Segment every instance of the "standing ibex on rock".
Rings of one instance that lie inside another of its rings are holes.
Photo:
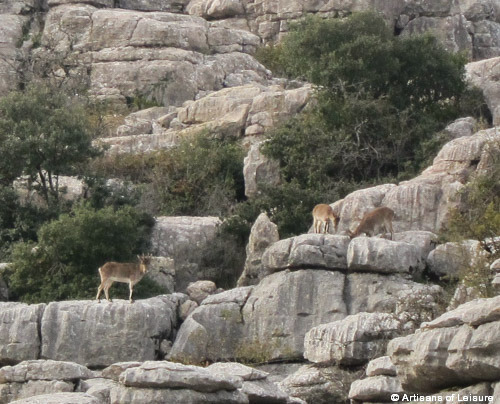
[[[100,295],[103,289],[107,300],[112,301],[109,297],[109,289],[114,282],[128,283],[130,291],[129,300],[131,304],[133,302],[132,297],[134,285],[140,281],[146,273],[151,262],[152,256],[150,255],[147,256],[143,255],[138,257],[140,263],[124,263],[110,262],[106,263],[98,269],[101,279],[101,283],[98,289],[96,298],[100,303]]]
[[[352,238],[359,236],[362,232],[371,237],[380,233],[378,232],[383,229],[384,233],[389,231],[391,234],[391,241],[393,237],[392,220],[394,216],[394,211],[387,207],[379,207],[370,212],[365,215],[358,226],[354,232],[348,231],[349,236]]]
[[[314,233],[321,233],[322,226],[324,223],[324,229],[323,233],[329,233],[329,227],[330,219],[334,224],[334,228],[336,233],[340,219],[335,213],[331,206],[327,204],[319,204],[314,207],[312,213],[313,217],[313,221]]]

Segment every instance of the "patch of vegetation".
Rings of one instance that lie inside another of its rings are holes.
[[[481,160],[486,163],[482,171],[459,192],[460,202],[459,207],[451,210],[451,216],[447,227],[442,231],[441,240],[458,242],[468,239],[478,240],[481,244],[482,249],[488,253],[488,258],[484,257],[473,260],[468,257],[464,259],[466,263],[463,269],[459,271],[459,282],[468,287],[473,287],[482,296],[487,297],[492,295],[491,282],[492,275],[489,266],[492,262],[500,257],[500,241],[497,237],[500,233],[500,184],[498,180],[500,176],[500,142],[491,142]]]
[[[2,157],[0,164],[0,184],[11,185],[18,176],[26,176],[44,200],[50,210],[58,210],[60,192],[58,179],[61,174],[74,175],[90,159],[98,155],[99,151],[92,144],[92,139],[96,134],[95,127],[90,123],[84,106],[60,90],[43,86],[30,86],[23,92],[15,91],[0,99],[0,153]]]
[[[100,280],[96,269],[108,261],[131,262],[135,256],[147,249],[150,230],[153,223],[151,218],[138,212],[129,206],[116,210],[111,207],[96,210],[86,205],[82,205],[74,208],[70,214],[63,214],[56,220],[43,224],[37,233],[38,243],[30,241],[17,243],[13,250],[10,271],[7,281],[13,298],[27,303],[80,298],[93,298]]]

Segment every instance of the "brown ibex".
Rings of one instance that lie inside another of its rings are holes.
[[[365,215],[359,224],[354,232],[348,231],[349,236],[352,238],[356,237],[363,233],[371,237],[380,233],[378,232],[383,229],[384,233],[389,231],[391,234],[391,241],[393,237],[393,233],[392,220],[394,216],[394,211],[387,207],[379,207],[370,212]]]
[[[330,220],[333,222],[335,231],[336,233],[340,219],[333,210],[330,205],[326,204],[319,204],[314,207],[312,212],[313,218],[313,223],[314,233],[320,233],[324,223],[324,229],[323,233],[329,233],[329,226]]]
[[[100,302],[100,295],[103,289],[107,300],[112,301],[109,297],[109,289],[115,281],[117,282],[128,283],[130,292],[129,297],[130,304],[133,302],[132,296],[134,285],[140,281],[146,273],[151,262],[151,255],[147,256],[143,255],[138,257],[140,263],[124,263],[110,262],[106,263],[98,269],[101,279],[101,283],[98,288],[96,299]]]

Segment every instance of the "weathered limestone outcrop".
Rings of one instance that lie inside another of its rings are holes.
[[[466,69],[467,79],[473,84],[481,89],[485,97],[488,106],[493,116],[493,124],[498,126],[500,123],[500,82],[499,78],[500,66],[500,57],[497,57],[467,64]]]
[[[346,310],[342,295],[345,276],[340,273],[321,270],[300,270],[295,272],[283,271],[267,276],[256,286],[238,288],[208,297],[187,319],[181,326],[169,357],[176,360],[189,360],[193,362],[200,362],[208,359],[213,360],[235,358],[265,361],[281,358],[289,359],[302,357],[304,335],[312,326],[346,317]]]
[[[0,303],[0,365],[14,364],[26,360],[38,358],[41,347],[41,338],[39,330],[42,315],[46,306],[45,304],[30,305],[11,302],[13,303]]]
[[[310,403],[320,404],[341,403],[346,401],[349,388],[352,382],[362,376],[362,371],[356,370],[348,370],[345,368],[322,366],[318,367],[311,365],[305,365],[279,383],[280,388],[291,396],[300,398]]]
[[[95,397],[86,393],[77,393],[68,392],[64,393],[52,393],[39,395],[26,398],[10,402],[17,404],[103,404],[103,402]]]
[[[47,305],[41,320],[41,358],[72,361],[92,367],[103,367],[119,361],[132,360],[152,360],[161,357],[160,347],[163,340],[172,340],[177,323],[177,306],[185,300],[185,295],[165,295],[143,300],[139,300],[132,304],[121,300],[116,300],[112,303],[99,303],[92,301],[77,301],[53,302]],[[78,336],[79,343],[75,345],[75,336]]]
[[[459,243],[452,242],[440,245],[430,252],[427,261],[430,271],[434,274],[440,277],[446,277],[450,279],[458,278],[459,274],[471,266],[480,265],[480,261],[488,255],[479,242],[475,240],[466,240]]]
[[[277,226],[273,223],[270,220],[266,213],[261,213],[257,218],[251,229],[248,243],[246,249],[246,259],[244,269],[237,283],[237,286],[247,286],[257,284],[264,275],[262,272],[262,256],[266,249],[273,244],[280,240]]]
[[[398,394],[405,393],[399,380],[396,376],[396,368],[393,364],[388,356],[382,356],[369,362],[366,369],[366,374],[367,378],[355,381],[351,384],[348,397],[352,400],[360,401],[379,402],[390,402],[392,394]]]
[[[408,333],[422,322],[432,319],[439,310],[438,304],[442,293],[441,287],[419,284],[395,274],[354,272],[358,269],[347,267],[347,252],[350,239],[345,236],[314,234],[306,234],[276,242],[266,249],[261,260],[263,277],[256,286],[242,287],[207,297],[187,318],[181,327],[169,356],[172,360],[182,360],[197,363],[207,360],[220,360],[235,358],[265,362],[274,359],[300,359],[304,351],[304,336],[313,327],[344,319],[347,315],[362,312],[395,313],[402,322],[397,327]],[[406,243],[379,240],[384,243],[413,247],[414,262],[418,263],[419,249]],[[399,256],[379,267],[396,268],[403,263]],[[403,266],[403,273],[409,270]]]
[[[290,22],[310,13],[326,17],[342,17],[360,11],[374,10],[380,13],[391,27],[405,35],[430,31],[440,39],[449,51],[465,51],[477,58],[491,57],[499,54],[497,34],[500,20],[500,9],[494,0],[476,1],[463,1],[457,2],[449,0],[437,1],[405,1],[401,0],[379,1],[368,0],[358,1],[344,1],[336,0],[308,3],[293,0],[273,2],[272,1],[244,2],[235,7],[235,1],[191,0],[185,9],[188,13],[212,20],[219,19],[228,26],[238,27],[247,24],[251,31],[259,35],[265,42],[272,41],[287,32]]]
[[[217,217],[199,217],[184,216],[180,217],[157,217],[152,231],[151,242],[153,253],[159,256],[173,259],[175,270],[175,290],[184,292],[189,283],[198,280],[199,261],[201,257],[201,252],[216,236],[218,227],[222,221]]]
[[[301,83],[298,88],[289,88],[284,80],[276,80],[277,84],[267,86],[267,81],[259,77],[252,66],[247,66],[245,72],[249,75],[256,75],[249,84],[243,79],[232,76],[232,86],[206,94],[200,94],[200,99],[187,101],[180,107],[157,118],[151,118],[148,124],[144,123],[137,126],[145,132],[127,134],[124,127],[120,127],[116,137],[102,138],[101,142],[109,146],[108,153],[124,153],[145,152],[175,146],[184,136],[200,133],[209,133],[219,137],[244,137],[244,143],[253,143],[255,138],[285,119],[301,111],[306,105],[312,92],[312,86]],[[256,182],[263,180],[274,182],[278,181],[277,173],[271,169],[276,165],[269,161],[265,161],[255,145],[249,157],[245,177],[250,177]],[[252,194],[252,188],[249,184],[249,193]],[[135,120],[135,116],[126,119]]]
[[[205,368],[190,366],[169,362],[145,362],[137,366],[131,367],[123,370],[119,377],[119,384],[110,388],[110,403],[160,402],[219,403],[249,404],[266,403],[284,404],[288,402],[288,395],[283,392],[273,383],[267,379],[268,374],[237,363],[217,363]]]
[[[498,337],[500,329],[500,296],[488,299],[478,299],[460,306],[456,309],[447,313],[428,323],[424,323],[419,331],[412,335],[393,339],[388,346],[388,353],[396,367],[398,376],[405,391],[423,392],[433,392],[458,385],[470,385],[485,381],[494,382],[500,380],[500,371],[499,342]]]
[[[0,369],[0,403],[9,403],[13,401],[28,398],[28,397],[54,393],[73,392],[77,383],[82,380],[94,377],[94,373],[84,366],[70,362],[63,362],[48,360],[28,360],[20,363],[14,366],[6,366]]]
[[[128,362],[115,363],[102,371],[102,377],[83,366],[70,362],[60,362],[48,360],[25,361],[13,367],[8,366],[0,369],[0,403],[20,402],[25,404],[30,403],[78,404],[83,403],[95,404],[156,403],[185,403],[202,404],[206,403],[251,404],[265,403],[274,404],[283,404],[301,402],[290,397],[268,378],[269,374],[238,363],[217,363],[205,368],[164,361]]]
[[[243,171],[245,183],[245,195],[248,197],[256,197],[260,192],[258,188],[259,184],[264,184],[270,186],[278,186],[281,182],[281,177],[279,169],[279,163],[275,160],[269,158],[260,151],[260,147],[263,143],[259,142],[252,145],[247,155],[244,160],[244,166]]]
[[[387,341],[401,334],[403,330],[403,324],[395,315],[387,313],[359,313],[337,321],[320,325],[311,329],[306,335],[304,341],[304,357],[313,363],[333,363],[341,365],[359,365],[367,363],[371,359],[378,356],[385,351]]]
[[[186,287],[186,292],[191,300],[199,304],[207,297],[212,294],[216,292],[217,288],[214,282],[210,281],[203,280],[201,281],[197,281],[189,284],[187,288]]]
[[[347,265],[350,271],[363,272],[361,271],[391,274],[392,273],[412,273],[419,265],[420,254],[417,247],[410,243],[392,241],[374,237],[357,237],[350,242],[347,252]]]
[[[458,205],[457,193],[467,181],[471,174],[479,171],[482,160],[486,159],[484,150],[489,141],[500,140],[500,132],[495,128],[480,131],[471,136],[460,137],[449,142],[444,146],[433,161],[433,165],[423,171],[421,175],[411,180],[402,182],[398,185],[388,184],[356,191],[331,205],[340,214],[341,220],[339,226],[339,233],[353,227],[360,221],[364,214],[380,206],[386,206],[395,211],[393,226],[395,232],[402,232],[412,230],[428,231],[437,233],[444,223],[448,220],[450,208]]]
[[[279,241],[270,246],[264,253],[262,257],[262,263],[265,273],[267,274],[286,269],[309,268],[320,268],[338,270],[347,270],[347,252],[350,241],[349,237],[343,236],[316,234],[304,234],[299,236],[293,237]]]

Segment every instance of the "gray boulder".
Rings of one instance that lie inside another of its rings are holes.
[[[39,358],[41,343],[41,337],[39,333],[39,328],[42,316],[46,306],[45,304],[29,305],[18,303],[0,303],[0,365],[14,364],[26,360]]]
[[[468,24],[466,18],[462,15],[455,15],[442,18],[436,17],[430,17],[424,16],[415,18],[408,23],[403,31],[403,35],[409,35],[420,34],[428,31],[432,31],[448,51],[455,52],[464,52],[472,57],[472,39],[468,31]]]
[[[475,240],[466,240],[460,243],[452,242],[446,243],[438,246],[429,254],[427,261],[430,271],[437,276],[452,279],[458,278],[459,274],[464,272],[469,268],[477,265],[481,265],[481,260],[487,257],[486,251],[482,248],[481,243]]]
[[[47,360],[31,360],[22,362],[14,366],[6,366],[0,369],[0,403],[7,403],[17,400],[26,399],[33,396],[37,396],[45,394],[67,392],[74,392],[75,384],[82,380],[94,377],[94,374],[84,366],[69,362],[62,362]]]
[[[304,365],[295,372],[287,377],[279,383],[280,388],[291,396],[299,398],[304,400],[308,403],[322,404],[341,403],[347,402],[348,398],[349,387],[351,383],[362,376],[362,371],[354,371],[334,366],[329,367],[323,366]]]
[[[500,57],[495,57],[493,58],[470,63],[466,65],[466,73],[468,81],[482,90],[489,108],[493,116],[493,125],[500,125],[500,80],[498,79],[500,70]]]
[[[393,239],[394,241],[403,242],[414,245],[418,248],[419,252],[419,263],[421,270],[425,266],[427,257],[432,250],[436,247],[437,243],[438,236],[434,233],[427,231],[423,231],[413,230],[403,232],[395,233]]]
[[[460,118],[456,120],[447,126],[444,130],[445,133],[452,138],[456,138],[473,135],[477,124],[477,120],[472,117],[468,117],[464,118]]]
[[[55,302],[48,304],[41,321],[41,357],[57,360],[67,360],[93,367],[107,366],[113,363],[128,360],[141,360],[156,359],[159,351],[161,342],[165,339],[173,339],[173,335],[177,322],[177,307],[186,297],[181,295],[163,295],[154,298],[139,300],[132,304],[122,300],[116,300],[112,303],[99,303],[92,301],[77,301]],[[78,344],[75,343],[75,335],[78,335]]]
[[[16,382],[23,383],[32,380],[63,380],[67,381],[92,378],[94,375],[89,369],[76,363],[62,361],[44,360],[28,360],[20,363],[14,366],[6,366],[0,369],[0,383],[5,383]]]
[[[198,273],[202,250],[215,238],[219,226],[221,222],[218,217],[191,217],[184,216],[180,217],[158,217],[152,231],[151,242],[154,254],[160,256],[173,259],[175,264],[175,273],[176,291],[185,291],[189,283],[198,280]]]
[[[163,361],[143,362],[139,367],[131,367],[123,371],[119,377],[120,385],[111,389],[110,396],[110,403],[125,403],[148,402],[156,403],[167,402],[177,402],[198,404],[207,403],[224,403],[245,404],[249,402],[247,397],[241,390],[243,383],[242,378],[238,376],[214,372],[204,368]]]
[[[372,402],[388,402],[395,401],[390,398],[394,394],[402,394],[404,391],[398,378],[391,376],[379,375],[355,381],[351,384],[349,394],[349,399],[365,402],[367,401]]]
[[[212,294],[216,292],[217,288],[214,282],[205,280],[201,280],[189,284],[186,291],[190,299],[194,301],[199,305],[205,298]]]
[[[372,360],[368,364],[366,370],[366,375],[369,377],[382,375],[387,376],[397,376],[396,369],[389,356],[382,356]]]
[[[479,299],[465,304],[452,311],[448,312],[429,323],[423,324],[418,333],[390,341],[387,351],[397,369],[397,373],[405,391],[431,392],[458,385],[469,385],[482,381],[494,381],[500,379],[500,359],[498,355],[498,335],[500,328],[500,296],[489,299]]]
[[[244,160],[244,166],[243,171],[245,182],[245,195],[250,198],[256,196],[260,193],[258,188],[259,184],[264,184],[268,186],[277,186],[281,181],[279,162],[271,159],[264,155],[260,150],[261,142],[252,145],[247,155]]]
[[[167,403],[213,404],[218,404],[222,403],[229,404],[249,404],[247,396],[239,390],[229,391],[225,390],[221,390],[214,392],[201,392],[189,389],[168,389],[146,388],[133,388],[120,385],[112,389],[110,393],[110,404],[125,404],[148,403],[156,404]]]
[[[268,274],[285,269],[315,268],[335,270],[343,270],[347,269],[347,249],[350,241],[349,237],[344,236],[317,234],[305,234],[298,236],[278,241],[269,247],[264,253],[262,257],[262,264],[264,273]]]
[[[238,280],[237,286],[246,286],[258,283],[263,276],[262,269],[262,256],[266,249],[274,243],[280,240],[277,226],[271,222],[266,213],[261,213],[257,218],[251,229],[248,243],[246,249],[246,259],[243,272]]]
[[[389,274],[394,273],[411,273],[418,268],[421,255],[418,248],[414,245],[403,242],[398,242],[372,237],[356,237],[350,243],[347,252],[347,264],[350,272],[359,272],[363,271]]]
[[[239,351],[242,358],[252,359],[253,355],[263,355],[266,361],[274,359],[299,359],[303,356],[305,334],[314,326],[344,318],[348,314],[343,298],[345,276],[341,273],[321,270],[300,270],[294,272],[282,271],[266,277],[255,287],[242,310],[245,341]]]
[[[422,322],[432,320],[442,312],[443,289],[436,285],[431,285],[414,282],[396,275],[385,275],[373,273],[352,273],[347,276],[345,293],[347,306],[350,314],[362,312],[377,312],[394,313],[404,319],[406,328],[412,324],[418,327]]]
[[[86,393],[67,392],[63,393],[44,394],[19,400],[14,401],[11,403],[20,404],[102,404],[102,401],[95,397]]]
[[[311,329],[306,335],[304,341],[304,357],[313,363],[333,363],[341,365],[358,365],[366,363],[375,357],[379,356],[384,352],[388,340],[402,334],[403,329],[402,324],[395,315],[387,313],[359,313],[334,322],[320,325]]]
[[[222,375],[213,373],[200,367],[164,361],[147,361],[137,367],[131,367],[123,371],[119,378],[119,382],[127,387],[158,388],[180,389],[185,388],[201,392],[215,392],[219,390],[233,391],[241,387],[242,383],[241,378],[229,375]]]

